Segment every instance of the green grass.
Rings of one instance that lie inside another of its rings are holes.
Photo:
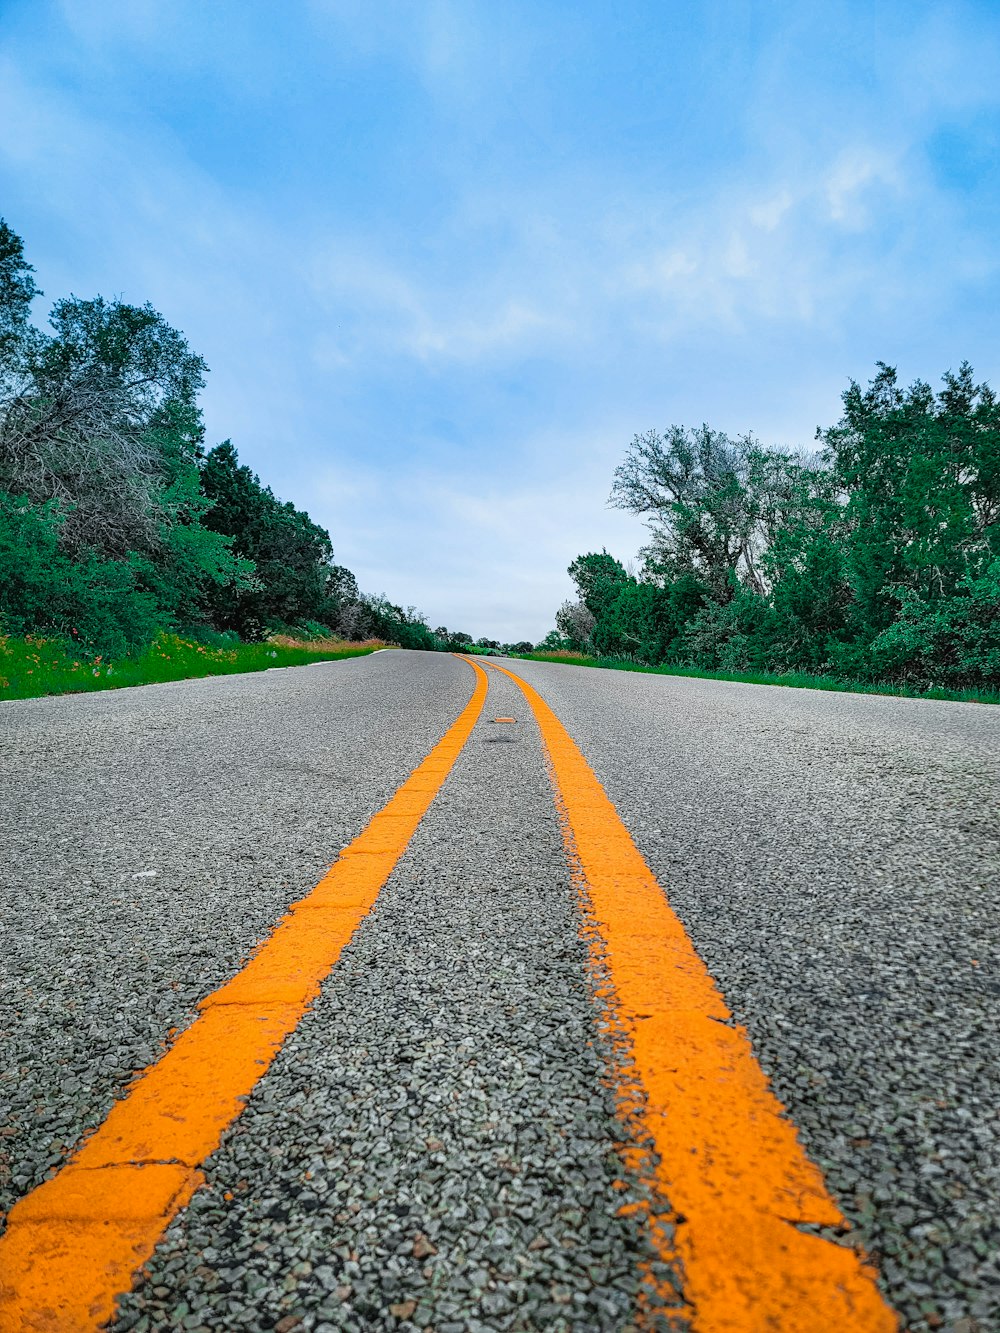
[[[1000,704],[1000,691],[987,691],[979,689],[956,690],[937,686],[921,687],[902,684],[861,682],[803,673],[717,672],[688,667],[648,666],[625,659],[597,658],[569,653],[533,653],[521,659],[643,673],[742,683],[890,696],[988,704]]]
[[[166,682],[215,675],[242,673],[366,655],[376,650],[382,644],[340,644],[329,640],[313,643],[291,641],[207,646],[173,635],[161,634],[146,652],[114,661],[88,656],[58,640],[47,640],[37,637],[16,638],[0,636],[0,701]]]

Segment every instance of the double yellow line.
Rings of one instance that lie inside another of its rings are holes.
[[[498,666],[524,693],[542,733],[570,857],[579,870],[581,893],[611,984],[609,1000],[614,1021],[625,1033],[639,1113],[656,1148],[653,1159],[635,1158],[673,1210],[675,1246],[662,1255],[683,1267],[687,1322],[702,1333],[833,1333],[891,1333],[898,1323],[878,1293],[873,1272],[854,1251],[798,1229],[801,1224],[841,1227],[845,1224],[753,1057],[747,1034],[737,1026],[656,881],[582,754],[538,693],[512,673]],[[301,1018],[394,868],[481,716],[488,677],[479,664],[466,658],[476,675],[473,696],[452,727],[310,894],[295,904],[239,974],[203,1001],[196,1021],[141,1075],[64,1168],[13,1207],[0,1248],[0,1330],[4,1333],[89,1333],[112,1317],[116,1299],[149,1256],[169,1223],[205,1179],[200,1170]]]

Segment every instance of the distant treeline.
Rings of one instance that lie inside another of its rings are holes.
[[[380,639],[410,647],[444,646],[415,611],[360,592],[352,572],[335,562],[329,534],[291,503],[281,502],[238,457],[230,441],[206,450],[198,397],[207,367],[153,307],[71,297],[55,302],[46,333],[31,324],[30,306],[38,292],[19,237],[0,219],[0,634],[56,636],[80,644],[82,650],[114,657],[144,648],[163,630],[209,639],[219,635],[255,640],[275,631]]]
[[[615,476],[612,503],[647,520],[651,537],[634,572],[605,552],[580,555],[569,568],[579,598],[562,606],[545,649],[569,649],[645,663],[734,672],[806,672],[858,681],[995,690],[1000,682],[1000,405],[988,385],[976,384],[969,364],[945,375],[940,393],[920,381],[902,390],[894,370],[881,362],[867,389],[853,381],[843,395],[843,416],[835,426],[817,433],[818,451],[797,456],[712,430],[679,427],[634,437]]]

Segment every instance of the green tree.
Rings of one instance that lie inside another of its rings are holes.
[[[28,352],[31,339],[30,310],[33,299],[41,294],[33,279],[33,268],[25,259],[22,239],[10,229],[4,218],[0,218],[0,405],[6,399],[9,381],[15,374]]]
[[[438,646],[433,633],[420,613],[414,607],[404,608],[383,597],[364,596],[361,601],[363,631],[358,637],[380,638],[405,648],[435,651]]]
[[[240,465],[235,447],[228,440],[212,449],[205,457],[201,472],[201,489],[209,505],[202,521],[208,528],[231,539],[235,553],[254,565],[254,582],[243,586],[233,583],[220,586],[208,596],[213,619],[220,628],[234,629],[244,637],[258,637],[268,629],[297,626],[309,621],[336,629],[345,602],[359,597],[351,572],[335,564],[329,534],[291,503],[279,501],[248,466]]]
[[[107,560],[90,551],[70,557],[60,545],[62,518],[56,502],[36,505],[27,497],[14,497],[0,491],[0,631],[16,635],[38,634],[80,644],[80,650],[117,656],[148,644],[164,622],[155,594],[143,585],[142,572],[131,559]]]
[[[154,309],[121,303],[73,298],[57,302],[50,318],[53,334],[33,339],[15,370],[0,421],[0,488],[28,496],[37,504],[57,499],[63,511],[63,549],[93,551],[118,558],[133,550],[152,551],[160,542],[162,490],[170,468],[160,449],[163,429],[175,409],[196,410],[196,395],[203,382],[204,363]]]
[[[893,368],[879,362],[878,372],[865,391],[853,380],[843,396],[844,413],[840,423],[821,434],[836,480],[845,493],[849,540],[848,572],[854,597],[857,636],[870,641],[894,624],[902,599],[911,595],[928,604],[956,594],[970,576],[979,577],[1000,552],[1000,405],[988,385],[976,385],[971,367],[963,362],[958,374],[946,373],[941,393],[919,380],[903,391]]]
[[[726,601],[741,582],[762,593],[764,589],[758,561],[766,542],[769,490],[772,479],[771,457],[750,435],[735,440],[704,425],[696,430],[672,425],[664,435],[652,430],[634,437],[615,474],[611,500],[615,506],[646,517],[653,537],[646,558],[669,576],[694,575],[709,586],[716,600]]]
[[[850,638],[853,597],[847,570],[848,529],[835,475],[813,461],[807,466],[790,459],[781,459],[781,483],[771,519],[770,537],[761,559],[768,613],[756,631],[759,639],[756,665],[772,670],[829,671]],[[749,611],[744,603],[744,620]]]
[[[620,592],[621,588],[634,580],[619,561],[609,554],[605,548],[599,553],[589,553],[578,557],[568,566],[568,571],[576,586],[579,599],[597,622],[603,617]]]
[[[156,630],[209,625],[254,637],[272,628],[307,626],[363,637],[374,635],[415,647],[440,646],[416,610],[362,595],[350,570],[334,563],[329,534],[292,504],[279,501],[239,459],[228,441],[206,454],[197,399],[207,370],[202,360],[156,310],[119,301],[63,299],[53,305],[47,334],[32,326],[29,309],[38,291],[20,238],[0,219],[0,616],[8,629],[62,633],[119,651],[147,642]]]
[[[617,595],[596,623],[591,637],[594,650],[602,655],[628,657],[650,664],[682,660],[685,627],[706,602],[705,586],[691,575],[683,575],[665,583],[653,577],[634,579],[620,585]]]
[[[176,628],[203,620],[206,587],[247,581],[248,568],[232,556],[227,540],[202,526],[207,504],[199,492],[198,461],[202,432],[196,397],[205,369],[180,334],[149,306],[73,298],[55,303],[46,335],[29,324],[30,304],[37,292],[18,237],[0,223],[0,480],[7,533],[20,530],[27,544],[19,570],[16,550],[7,543],[0,568],[6,621],[26,629],[58,630],[72,622],[78,636],[95,644],[141,645],[158,628]],[[61,586],[50,585],[47,606],[38,598],[40,558],[61,572]]]
[[[961,579],[954,595],[925,602],[910,590],[901,597],[897,619],[873,641],[870,651],[874,677],[916,684],[934,684],[958,689],[983,687],[995,689],[1000,681],[1000,558],[979,574],[968,573]]]

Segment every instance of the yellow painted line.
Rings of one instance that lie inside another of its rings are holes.
[[[473,695],[454,724],[403,785],[344,852],[323,880],[292,908],[241,971],[201,1003],[199,1016],[156,1063],[146,1069],[62,1170],[13,1206],[0,1247],[0,1330],[4,1333],[90,1333],[113,1316],[116,1296],[129,1288],[133,1274],[148,1260],[169,1222],[188,1202],[204,1179],[199,1167],[213,1151],[309,1005],[381,889],[441,787],[478,720],[486,698],[487,676],[472,662],[476,677]]]
[[[534,712],[547,752],[570,857],[580,867],[587,911],[602,941],[598,956],[609,975],[616,1028],[626,1033],[640,1096],[633,1108],[655,1145],[652,1182],[672,1212],[675,1251],[662,1256],[681,1265],[690,1326],[699,1333],[891,1333],[899,1322],[878,1291],[875,1272],[856,1250],[800,1229],[804,1225],[846,1228],[845,1221],[756,1060],[746,1030],[734,1024],[725,1001],[586,759],[540,694],[512,672],[490,663],[517,683]]]

